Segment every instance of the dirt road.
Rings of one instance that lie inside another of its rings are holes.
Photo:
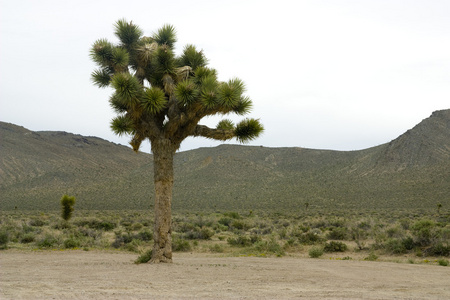
[[[299,298],[310,299],[450,299],[450,267],[379,262],[330,260],[323,259],[293,258],[221,257],[205,254],[175,254],[173,264],[151,265],[147,264],[135,265],[136,254],[93,251],[66,251],[20,252],[16,250],[0,251],[0,299],[295,299]]]

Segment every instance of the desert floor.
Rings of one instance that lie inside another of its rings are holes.
[[[174,253],[174,263],[153,265],[147,264],[134,265],[137,254],[123,252],[83,251],[79,250],[65,251],[29,251],[8,250],[0,252],[0,299],[294,299],[298,298],[311,299],[450,299],[450,267],[401,263],[283,257],[279,258],[247,257],[223,257],[201,253]]]

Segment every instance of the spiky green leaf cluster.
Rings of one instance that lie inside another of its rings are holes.
[[[120,19],[122,20],[118,20],[114,26],[115,28],[115,34],[120,40],[124,46],[128,47],[132,45],[137,43],[142,35],[142,32],[140,28],[132,23],[133,22],[128,23],[125,19]]]
[[[194,70],[195,70],[200,67],[206,67],[207,63],[207,60],[202,51],[197,51],[196,47],[193,45],[186,45],[183,52],[178,62],[180,66],[189,66]]]
[[[111,124],[111,128],[114,133],[120,136],[126,134],[131,134],[133,131],[133,127],[132,120],[127,116],[123,115],[119,115],[112,120]]]
[[[173,48],[177,40],[176,37],[176,31],[174,27],[172,25],[166,24],[158,30],[154,36],[154,40],[160,45],[166,45],[171,48]]]
[[[253,140],[257,138],[264,130],[264,129],[260,122],[256,119],[245,119],[236,125],[235,131],[236,137],[241,143],[245,143]]]
[[[180,101],[183,105],[188,105],[196,101],[200,93],[195,83],[191,80],[185,80],[183,81],[178,83],[175,89],[175,94],[176,96]]]
[[[137,78],[127,73],[118,73],[113,76],[111,84],[116,91],[116,96],[124,103],[129,107],[130,107],[137,102],[139,97],[142,93],[142,87]]]
[[[234,124],[231,120],[227,119],[224,119],[219,122],[216,128],[218,129],[225,130],[234,130]]]
[[[149,113],[153,115],[158,113],[163,110],[166,106],[167,102],[164,91],[157,87],[153,87],[145,91],[141,101],[141,104],[144,110]]]

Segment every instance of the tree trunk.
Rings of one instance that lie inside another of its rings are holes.
[[[155,196],[155,214],[154,237],[154,245],[152,255],[151,263],[157,263],[164,262],[168,263],[172,262],[172,250],[171,227],[171,208],[173,181],[174,176],[173,165],[174,156],[176,149],[168,139],[164,139],[156,141],[152,141],[152,149],[154,161],[154,174]]]

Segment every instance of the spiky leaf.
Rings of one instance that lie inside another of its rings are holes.
[[[179,83],[178,84],[175,89],[175,94],[178,100],[184,105],[188,105],[192,103],[197,100],[199,95],[199,91],[196,86],[194,82],[190,80],[186,80]]]
[[[155,33],[153,37],[156,42],[160,45],[166,45],[172,48],[176,42],[176,31],[174,26],[167,24],[162,27]]]
[[[98,69],[91,73],[91,78],[94,84],[102,88],[109,86],[109,85],[111,81],[111,72],[106,68],[100,68],[102,69]]]
[[[121,115],[114,118],[111,123],[111,128],[114,133],[120,136],[126,134],[131,134],[133,131],[132,121],[125,115]]]
[[[194,70],[198,68],[199,67],[205,67],[207,64],[207,60],[204,55],[202,51],[197,51],[196,47],[193,45],[186,45],[183,52],[179,60],[179,65],[182,66],[189,66]]]
[[[116,113],[120,114],[126,112],[127,112],[128,108],[127,104],[123,102],[121,98],[116,95],[118,94],[114,93],[110,98],[109,101],[111,106],[115,111]]]
[[[91,57],[95,63],[96,62],[99,65],[103,67],[108,67],[112,65],[113,53],[113,47],[111,43],[110,43],[105,39],[98,39],[93,45],[90,52]]]
[[[229,130],[233,130],[234,128],[234,124],[231,120],[227,119],[224,119],[219,122],[216,128],[218,129]]]
[[[218,104],[217,96],[217,92],[216,94],[218,83],[215,77],[213,76],[209,76],[204,78],[203,78],[202,82],[201,91],[201,100],[203,104],[206,108],[211,108]]]
[[[230,108],[237,106],[241,97],[241,95],[244,90],[244,86],[243,82],[238,79],[234,79],[227,82],[228,83],[223,83],[219,86],[218,93],[218,97],[220,104],[221,104],[225,107]]]
[[[239,115],[243,115],[248,114],[251,110],[253,106],[252,102],[250,98],[246,96],[242,96],[239,101],[238,103],[233,109],[234,112]]]
[[[172,50],[166,46],[164,44],[163,46],[159,46],[157,50],[155,51],[153,60],[153,64],[155,67],[155,71],[160,74],[175,74],[176,69],[175,60],[175,56]]]
[[[212,77],[217,79],[217,73],[215,69],[212,69],[204,67],[199,67],[194,71],[195,75],[195,81],[197,84],[201,84],[205,78]]]
[[[115,35],[119,38],[123,45],[129,47],[138,42],[140,37],[142,36],[142,30],[136,25],[132,24],[132,22],[128,23],[125,19],[120,19],[122,20],[118,20],[114,26],[115,28]]]
[[[151,87],[153,88],[148,89],[145,91],[141,101],[141,105],[145,111],[151,114],[155,114],[158,113],[166,107],[167,103],[167,99],[165,95],[164,91],[159,88],[155,87]]]
[[[263,126],[262,125],[258,119],[246,119],[237,124],[235,131],[236,138],[242,143],[243,143],[256,139],[264,130]]]
[[[119,71],[126,71],[127,68],[129,63],[129,55],[127,50],[122,48],[113,48],[112,56],[113,55],[112,59],[114,66],[114,68],[118,70]]]
[[[141,86],[137,78],[127,73],[118,73],[113,76],[111,83],[114,88],[115,88],[116,92],[116,96],[120,98],[122,102],[127,104],[128,106],[132,106],[138,99],[140,95],[141,97],[142,90]]]

